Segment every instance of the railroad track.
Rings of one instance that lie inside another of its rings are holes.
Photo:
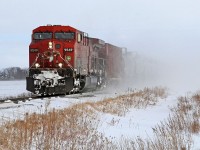
[[[36,95],[32,95],[30,96],[16,97],[8,97],[0,99],[0,104],[8,102],[12,102],[18,104],[19,101],[26,102],[26,101],[30,101],[35,99],[39,99],[48,98],[59,96],[66,96],[64,95],[52,95],[40,96]]]
[[[0,105],[4,103],[12,102],[16,104],[19,104],[17,103],[21,101],[23,102],[30,101],[36,99],[52,98],[53,97],[63,97],[63,98],[70,95],[74,95],[74,97],[73,96],[70,98],[75,98],[78,99],[76,98],[87,97],[94,97],[94,95],[92,94],[84,94],[89,92],[89,91],[87,92],[81,93],[62,94],[48,95],[43,96],[45,95],[41,96],[35,95],[34,94],[29,96],[23,96],[13,97],[9,97],[1,98],[0,101]],[[78,94],[78,96],[75,96],[76,95]]]
[[[36,99],[52,98],[55,97],[66,98],[66,96],[71,96],[68,98],[73,98],[78,99],[84,97],[95,97],[95,93],[98,94],[96,93],[104,91],[103,93],[105,94],[105,90],[99,89],[98,90],[90,91],[89,90],[87,91],[75,93],[63,94],[47,95],[41,95],[43,96],[39,95],[31,94],[31,93],[29,94],[19,95],[15,97],[13,96],[6,97],[4,98],[0,98],[0,105],[4,103],[7,103],[12,102],[16,104],[20,103],[18,102],[23,102],[30,101]]]

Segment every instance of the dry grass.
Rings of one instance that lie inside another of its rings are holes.
[[[47,101],[45,107],[45,114],[26,114],[25,120],[17,120],[8,122],[0,128],[0,144],[3,149],[6,148],[10,150],[21,149],[75,149],[117,149],[117,147],[101,134],[97,132],[96,128],[97,128],[99,121],[97,115],[99,111],[114,114],[120,115],[124,115],[131,107],[140,108],[144,108],[149,105],[154,104],[158,101],[158,97],[162,97],[166,96],[165,90],[158,88],[144,88],[146,89],[134,92],[114,98],[106,99],[100,102],[93,103],[89,102],[74,105],[72,107],[61,110],[55,110],[55,109],[48,113],[48,108],[50,101]]]
[[[53,110],[50,112],[46,109],[45,114],[26,114],[25,120],[17,120],[12,122],[8,122],[0,128],[0,147],[10,149],[8,150],[21,149],[43,149],[47,150],[54,149],[102,149],[130,149],[141,150],[145,149],[152,150],[189,150],[192,146],[192,134],[199,134],[200,130],[199,118],[200,116],[200,97],[198,93],[190,97],[178,97],[178,105],[172,109],[172,113],[167,120],[163,121],[158,125],[152,129],[155,135],[153,139],[143,139],[139,137],[135,139],[122,139],[119,144],[115,144],[110,141],[102,134],[97,132],[97,128],[99,123],[98,113],[101,112],[108,113],[120,116],[124,116],[131,108],[145,108],[149,106],[154,105],[158,102],[158,100],[167,96],[166,89],[164,88],[157,87],[155,88],[144,88],[143,90],[135,91],[129,93],[115,98],[106,99],[99,102],[88,102],[74,105],[72,107],[61,110]],[[113,120],[113,124],[114,126],[117,120]],[[47,101],[46,108],[49,105]]]
[[[31,149],[43,149],[47,150],[52,149],[81,149],[102,148],[106,149],[111,147],[107,139],[101,134],[96,131],[96,128],[98,124],[98,116],[94,113],[92,109],[89,109],[88,104],[78,104],[69,108],[61,110],[55,110],[55,109],[50,112],[47,111],[47,107],[44,114],[26,114],[25,120],[17,120],[8,122],[0,128],[0,146],[3,150],[6,148],[10,150]],[[46,102],[46,108],[49,104],[49,101]]]
[[[154,88],[144,88],[143,90],[135,91],[134,93],[134,91],[128,94],[119,96],[115,98],[109,98],[102,101],[99,101],[95,103],[92,103],[91,106],[95,108],[97,110],[101,112],[108,113],[120,116],[124,116],[129,110],[131,108],[136,108],[140,109],[141,108],[145,108],[150,105],[154,105],[158,102],[159,98],[166,98],[167,94],[166,91],[168,90],[165,88],[160,87],[156,87]]]
[[[168,118],[167,120],[162,122],[154,128],[153,127],[154,134],[154,138],[152,139],[142,139],[138,137],[139,138],[133,139],[125,139],[126,143],[128,142],[130,144],[121,144],[123,145],[125,149],[131,149],[129,148],[144,150],[142,149],[155,150],[188,150],[192,149],[193,140],[192,137],[195,134],[199,135],[200,131],[200,121],[199,123],[200,115],[200,95],[198,94],[194,94],[193,96],[181,97],[178,98],[178,102],[177,106],[172,109],[172,113]],[[130,143],[131,143],[133,144],[131,146]]]

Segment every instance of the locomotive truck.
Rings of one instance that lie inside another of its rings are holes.
[[[60,94],[64,94],[72,92],[77,92],[99,88],[104,86],[114,79],[119,79],[123,76],[124,72],[123,68],[124,68],[123,58],[122,54],[123,48],[107,43],[101,39],[89,37],[87,33],[76,29],[70,26],[54,25],[47,25],[45,26],[40,26],[36,28],[32,31],[32,35],[31,42],[29,46],[29,74],[26,79],[26,89],[31,92],[36,94],[45,95]]]

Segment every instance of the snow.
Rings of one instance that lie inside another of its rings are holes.
[[[193,139],[194,143],[194,146],[191,148],[194,150],[199,150],[200,148],[200,135],[199,134],[195,134],[197,135],[194,135]]]
[[[0,98],[6,97],[9,96],[14,96],[24,93],[29,93],[26,90],[26,81],[24,80],[20,80],[18,81],[0,81]]]
[[[124,116],[118,116],[99,112],[100,119],[100,123],[98,127],[98,131],[103,134],[110,139],[115,141],[119,141],[122,137],[129,138],[135,138],[140,137],[144,139],[153,137],[153,128],[161,122],[167,119],[171,111],[170,109],[177,104],[177,97],[191,94],[191,92],[186,93],[178,92],[174,90],[169,92],[168,98],[160,99],[156,105],[150,105],[146,108],[137,109],[135,108],[130,109]],[[73,105],[79,103],[83,103],[87,101],[98,101],[102,100],[106,98],[115,97],[119,95],[127,92],[128,87],[126,90],[118,91],[98,91],[79,94],[70,95],[53,97],[49,98],[40,99],[36,99],[24,102],[20,102],[17,104],[8,101],[5,103],[0,103],[0,123],[8,120],[17,119],[22,119],[27,113],[31,113],[35,112],[38,113],[42,113],[52,110],[53,108],[58,109],[62,109]],[[21,93],[27,92],[25,89],[26,83],[23,79],[22,81],[0,81],[0,97],[22,94]],[[200,138],[198,134],[193,137],[194,141],[194,145],[192,149],[196,150],[200,148]]]
[[[20,102],[16,104],[10,101],[6,101],[6,103],[0,103],[0,123],[7,120],[18,119],[23,119],[26,113],[35,113],[33,112],[40,113],[44,113],[46,110],[46,106],[48,109],[48,111],[52,110],[53,108],[58,109],[62,109],[74,105],[72,104],[82,103],[88,101],[99,101],[109,97],[114,97],[123,93],[118,92],[118,93],[112,93],[101,91],[94,91],[96,92],[91,92],[79,94],[70,95],[53,97],[48,98],[28,100],[25,102]],[[24,93],[28,93],[25,89],[26,82],[23,80],[21,81],[1,81],[0,84],[0,97],[11,96],[19,95],[20,94]]]
[[[102,124],[99,128],[99,132],[105,133],[106,137],[120,140],[122,136],[123,137],[132,138],[138,137],[142,137],[145,138],[153,136],[153,132],[152,128],[156,126],[160,121],[164,121],[169,116],[170,108],[172,108],[177,102],[175,94],[174,96],[169,96],[168,98],[164,99],[160,99],[160,100],[155,106],[153,105],[148,107],[144,109],[132,109],[124,116],[126,117],[119,117],[114,115],[106,114],[102,114],[101,119]]]
[[[58,84],[58,79],[60,79],[64,78],[57,74],[59,73],[55,71],[41,71],[41,73],[37,75],[35,75],[35,79],[37,79],[40,81],[37,83],[40,87],[41,85],[39,84],[46,84],[52,87],[53,87]]]

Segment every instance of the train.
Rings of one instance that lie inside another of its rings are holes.
[[[65,94],[75,92],[80,92],[89,90],[93,90],[104,87],[113,81],[122,79],[124,72],[124,61],[123,54],[124,48],[108,43],[98,38],[89,37],[88,33],[79,30],[71,26],[59,25],[47,25],[43,26],[40,26],[32,30],[31,42],[29,46],[29,68],[28,75],[26,78],[26,89],[34,94],[43,95]]]

